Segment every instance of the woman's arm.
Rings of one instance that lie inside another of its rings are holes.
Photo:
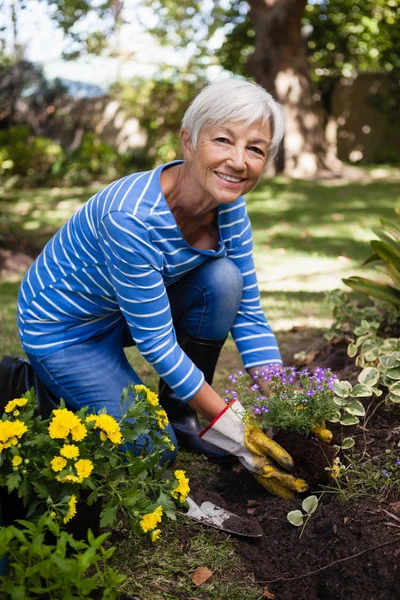
[[[188,404],[209,422],[217,416],[226,408],[226,403],[219,395],[209,384],[205,382],[198,392],[188,401]]]

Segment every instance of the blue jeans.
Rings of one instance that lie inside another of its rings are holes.
[[[127,323],[122,319],[113,329],[81,343],[72,345],[45,356],[27,355],[34,369],[46,387],[58,398],[63,398],[67,406],[74,410],[78,410],[84,406],[89,406],[97,412],[103,407],[107,407],[107,412],[118,420],[121,416],[120,403],[122,389],[131,383],[138,384],[142,382],[126,358],[123,348],[133,343]],[[241,300],[243,283],[241,272],[229,258],[210,259],[201,266],[195,269],[167,288],[174,324],[178,337],[185,333],[205,339],[222,340],[226,338],[236,317]],[[166,430],[177,450],[177,443],[173,428],[169,425]],[[147,435],[137,442],[137,452],[145,444],[150,442]],[[172,461],[176,456],[176,450],[164,454],[163,459]]]

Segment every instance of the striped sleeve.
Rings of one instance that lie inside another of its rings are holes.
[[[168,297],[162,276],[162,254],[151,242],[148,230],[142,222],[134,215],[118,211],[114,211],[107,214],[100,223],[99,242],[105,259],[120,308],[129,326],[132,337],[142,355],[155,369],[159,375],[176,393],[181,400],[186,401],[192,398],[200,389],[204,382],[204,375],[181,349],[176,338]]]
[[[276,339],[262,309],[257,279],[255,271],[253,256],[253,243],[251,225],[246,211],[242,226],[242,233],[234,247],[228,252],[228,256],[232,259],[239,268],[243,277],[243,293],[240,307],[235,321],[232,327],[231,332],[240,354],[245,368],[256,367],[274,363],[281,364],[282,360]]]

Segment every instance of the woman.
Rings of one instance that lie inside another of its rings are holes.
[[[97,410],[106,406],[109,414],[120,417],[120,391],[131,382],[140,383],[139,378],[124,356],[123,347],[133,341],[142,355],[155,369],[161,378],[160,401],[170,419],[169,435],[174,443],[176,434],[181,444],[215,459],[222,459],[229,453],[238,454],[247,466],[254,459],[254,445],[249,459],[244,423],[213,389],[211,384],[218,356],[230,330],[249,374],[257,367],[281,362],[278,346],[261,308],[252,254],[252,233],[243,195],[255,187],[268,160],[276,154],[283,135],[282,109],[264,89],[247,81],[229,80],[212,83],[198,95],[183,116],[181,139],[184,160],[171,162],[148,172],[133,174],[111,184],[84,204],[46,246],[24,278],[19,294],[18,319],[21,342],[36,372],[47,387],[74,410],[86,404]],[[209,421],[217,420],[201,438],[197,412]],[[290,466],[286,458],[279,461],[286,467]]]

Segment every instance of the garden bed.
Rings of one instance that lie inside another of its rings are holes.
[[[206,475],[195,465],[186,467],[191,482],[192,494],[196,501],[209,500],[243,517],[254,516],[264,529],[264,537],[254,540],[238,537],[234,539],[235,554],[239,554],[267,598],[275,598],[279,600],[371,600],[400,598],[400,498],[388,487],[384,497],[369,495],[352,498],[348,494],[346,503],[340,500],[337,489],[324,492],[316,511],[309,520],[300,539],[301,528],[293,527],[285,518],[289,511],[300,508],[300,500],[284,500],[269,496],[239,464],[215,468]],[[400,452],[397,445],[400,439],[400,411],[396,408],[388,409],[382,404],[370,420],[367,432],[357,431],[355,451],[369,453],[363,457],[370,459],[383,455],[383,462],[386,449]],[[356,381],[358,370],[352,360],[348,359],[344,344],[326,344],[314,359],[313,365],[329,366],[339,378]]]

